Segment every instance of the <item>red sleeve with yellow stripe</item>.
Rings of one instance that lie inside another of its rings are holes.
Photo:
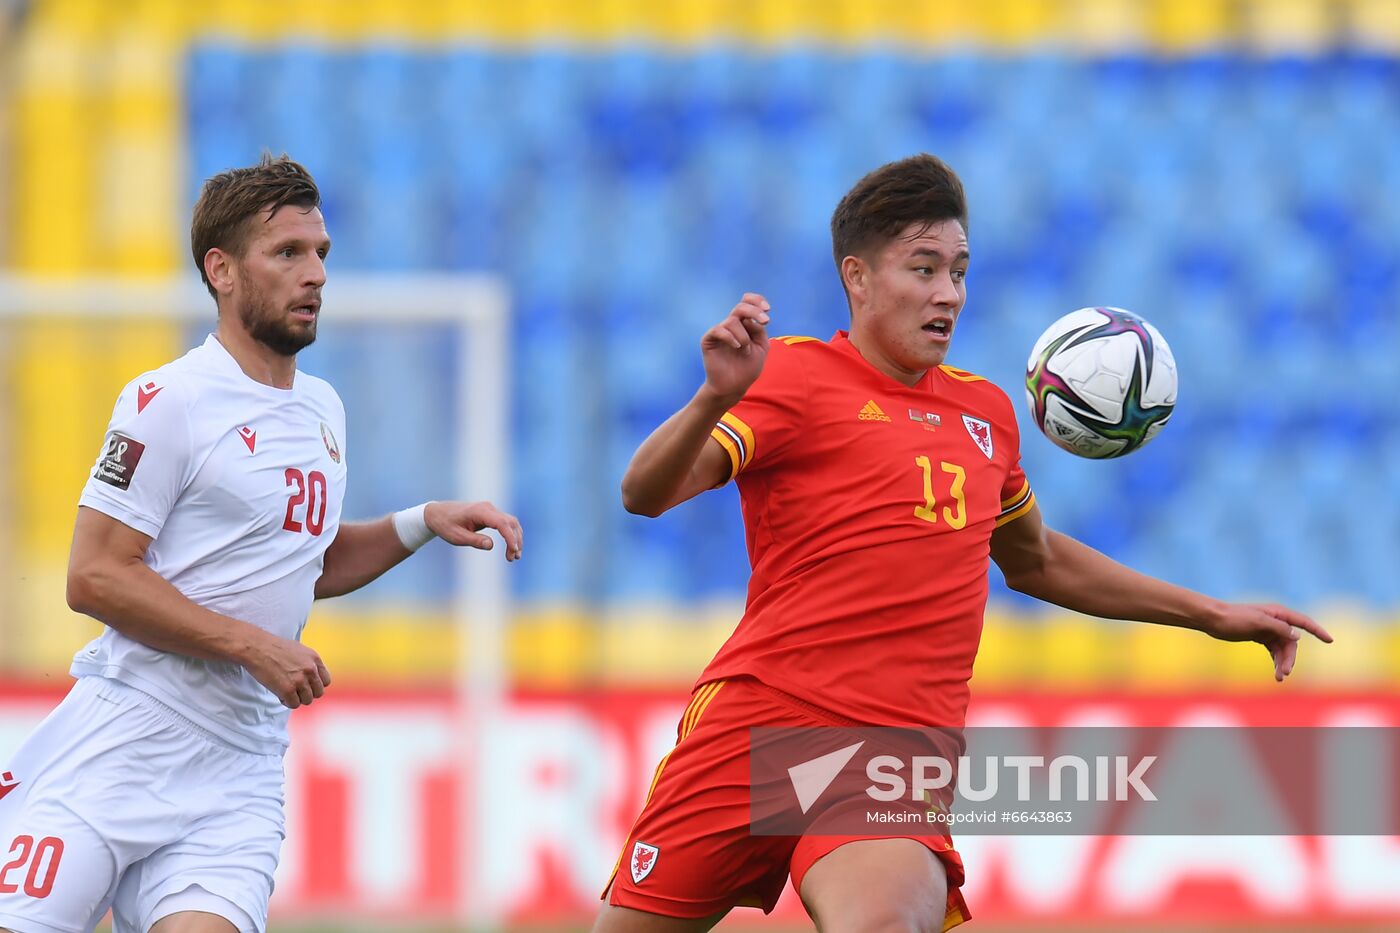
[[[1010,470],[1002,487],[1000,498],[1001,511],[996,521],[997,528],[1027,514],[1035,505],[1035,497],[1021,464],[1019,446],[1019,433],[1013,409],[1007,417],[1008,425],[1016,444]]]
[[[775,337],[770,342],[768,355],[761,374],[739,402],[724,414],[710,434],[729,454],[731,470],[726,482],[743,472],[765,468],[780,462],[798,433],[804,401],[807,396],[807,376],[800,357],[799,344],[817,339],[809,337]]]
[[[1027,514],[1035,504],[1035,497],[1028,481],[1021,470],[1018,461],[1003,489],[1000,513],[995,523],[998,527]],[[1007,493],[1014,488],[1015,492]],[[1015,488],[1018,482],[1020,488]]]

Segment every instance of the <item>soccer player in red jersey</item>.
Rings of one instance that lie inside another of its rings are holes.
[[[594,931],[707,931],[734,905],[773,907],[789,875],[809,914],[823,932],[943,930],[967,920],[962,864],[948,836],[762,836],[750,832],[748,751],[750,727],[962,726],[985,608],[990,557],[1017,591],[1091,615],[1193,628],[1225,641],[1257,641],[1269,650],[1278,681],[1291,673],[1301,631],[1332,640],[1313,619],[1282,606],[1227,604],[1135,572],[1045,525],[1019,461],[1019,436],[1012,403],[993,383],[943,363],[964,302],[969,258],[965,199],[959,178],[939,159],[923,154],[883,166],[860,180],[838,205],[832,220],[833,252],[850,305],[850,329],[825,342],[809,337],[769,338],[770,306],[760,294],[748,293],[701,341],[706,380],[694,397],[641,444],[622,482],[624,506],[651,517],[733,478],[738,483],[752,568],[745,615],[699,679],[672,749],[659,765],[643,810],[629,834]]]

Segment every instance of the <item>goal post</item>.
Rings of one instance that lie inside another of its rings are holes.
[[[451,409],[455,412],[453,451],[456,486],[441,493],[468,501],[489,500],[508,510],[509,445],[506,412],[509,397],[510,305],[508,289],[500,278],[484,275],[334,274],[322,290],[326,329],[352,324],[450,326],[455,344]],[[511,611],[503,552],[493,551],[489,557],[468,549],[453,549],[454,586],[450,609],[457,635],[456,694],[465,757],[458,806],[463,873],[459,886],[458,916],[476,930],[497,925],[491,892],[482,890],[479,852],[471,846],[471,827],[485,803],[475,787],[491,724],[497,722],[507,684],[505,634]],[[11,326],[24,319],[116,320],[137,317],[185,324],[213,318],[212,299],[198,278],[34,278],[0,273],[0,383],[7,375]],[[0,438],[14,439],[0,412]],[[0,515],[0,552],[5,546],[4,515]]]

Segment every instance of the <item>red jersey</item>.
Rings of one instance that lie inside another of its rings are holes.
[[[1011,401],[999,388],[978,376],[945,365],[928,371],[914,387],[905,386],[868,364],[842,330],[829,343],[808,337],[774,338],[761,376],[711,433],[729,454],[740,494],[752,572],[744,617],[699,679],[701,683],[743,675],[864,725],[963,726],[988,591],[989,543],[994,528],[1028,513],[1035,499],[1019,464],[1019,435]]]

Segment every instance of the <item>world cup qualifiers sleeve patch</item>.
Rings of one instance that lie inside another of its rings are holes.
[[[113,432],[108,441],[102,457],[99,462],[94,475],[96,479],[122,490],[127,490],[145,449],[145,445],[121,433]]]

